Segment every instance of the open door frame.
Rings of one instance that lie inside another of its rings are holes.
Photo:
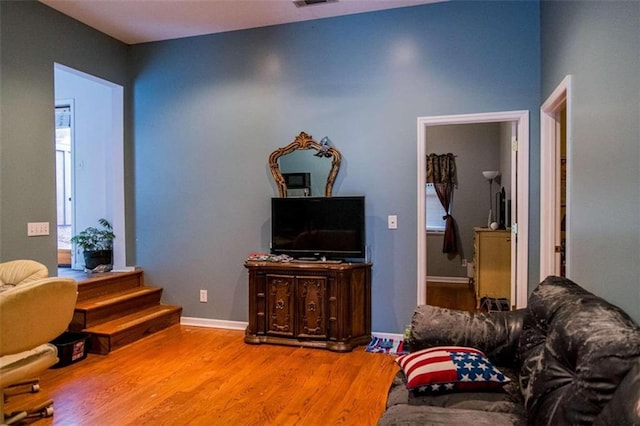
[[[560,235],[560,219],[559,214],[560,192],[559,165],[559,148],[561,140],[561,120],[560,113],[566,106],[567,187],[566,194],[567,200],[566,223],[565,223],[567,235],[570,235],[570,212],[571,158],[572,133],[571,128],[571,106],[572,76],[568,74],[547,99],[541,107],[540,115],[541,121],[541,160],[540,189],[541,193],[540,208],[540,282],[549,275],[560,275],[560,254],[556,252],[555,248],[559,243]],[[570,264],[567,258],[565,273],[567,277],[571,277]],[[567,253],[571,253],[570,238],[566,238]]]
[[[511,300],[515,302],[516,309],[525,307],[527,302],[528,262],[529,178],[529,111],[516,111],[425,117],[418,117],[417,122],[417,204],[418,208],[417,217],[417,304],[426,304],[426,270],[427,242],[424,221],[426,209],[425,200],[426,161],[427,126],[444,125],[501,122],[512,122],[516,123],[517,135],[512,140],[514,151],[512,155],[512,188],[516,188],[516,203],[512,210],[512,233],[516,234],[516,238],[512,238],[512,265]]]
[[[105,156],[104,191],[100,193],[100,197],[104,197],[105,210],[100,214],[110,219],[116,238],[113,243],[113,271],[131,270],[132,268],[126,266],[126,242],[124,180],[124,90],[123,86],[117,84],[58,63],[54,63],[54,68],[72,75],[76,77],[108,88],[109,92],[111,113],[111,139],[107,145],[101,148],[100,155]],[[75,172],[80,166],[76,155],[79,142],[74,135],[72,150],[72,209],[73,213],[72,224],[72,236],[78,232],[79,217],[83,214],[82,201],[79,201],[76,192],[79,178]],[[76,247],[72,247],[72,268],[82,269],[83,263],[81,259],[77,259]],[[96,200],[85,200],[85,204]],[[94,217],[86,221],[95,221]],[[76,115],[76,125],[79,119]]]

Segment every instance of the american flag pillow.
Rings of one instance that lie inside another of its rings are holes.
[[[483,352],[473,348],[453,346],[429,348],[400,356],[395,360],[406,375],[407,388],[419,392],[436,393],[454,391],[472,391],[496,389],[509,382],[509,378],[492,365]]]

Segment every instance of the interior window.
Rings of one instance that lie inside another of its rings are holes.
[[[431,182],[426,185],[426,230],[429,232],[444,232],[445,228],[445,222],[443,217],[447,214],[441,204],[436,193],[434,186]]]

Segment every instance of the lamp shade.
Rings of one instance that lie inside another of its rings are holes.
[[[483,171],[482,173],[484,177],[488,180],[490,180],[494,179],[500,175],[500,172],[498,171]]]

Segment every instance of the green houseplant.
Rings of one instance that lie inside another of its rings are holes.
[[[71,238],[71,242],[75,244],[82,249],[85,262],[85,267],[87,270],[104,272],[112,270],[113,248],[113,240],[115,237],[112,226],[106,219],[102,218],[98,222],[102,228],[89,227]]]

